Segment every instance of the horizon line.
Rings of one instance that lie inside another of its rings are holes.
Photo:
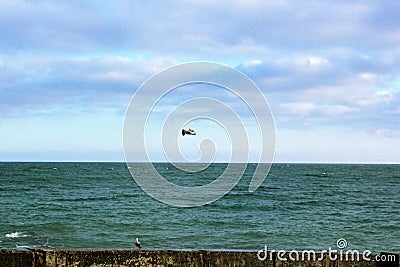
[[[229,163],[236,164],[272,164],[270,165],[279,164],[338,164],[347,165],[345,164],[352,165],[400,165],[400,162],[326,162],[296,161],[282,161],[278,162],[270,162],[272,163],[264,162],[214,162],[208,164],[231,164]],[[0,163],[122,163],[129,164],[125,161],[117,161],[97,160],[99,161],[91,160],[76,161],[74,160],[31,160],[0,160]],[[130,164],[156,163],[165,164],[183,164],[181,163],[188,164],[204,164],[209,162],[178,162],[156,161],[149,162],[145,161],[139,161],[135,162],[130,162]]]

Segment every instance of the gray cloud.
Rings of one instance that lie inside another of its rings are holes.
[[[102,108],[120,109],[122,114],[134,92],[146,78],[176,62],[167,58],[158,58],[147,61],[142,59],[133,60],[129,58],[111,55],[98,57],[64,57],[46,56],[31,54],[25,54],[20,56],[0,56],[3,76],[0,80],[0,117],[18,117],[28,114],[46,112],[46,109],[53,110],[82,112],[95,111]]]
[[[172,55],[201,56],[233,56],[250,55],[255,52],[267,54],[271,50],[283,53],[287,50],[310,49],[317,49],[335,46],[340,47],[357,46],[366,49],[377,46],[390,47],[399,40],[393,33],[399,31],[399,19],[396,12],[400,5],[398,1],[387,0],[376,3],[372,1],[335,1],[331,2],[309,1],[305,3],[289,3],[285,1],[253,1],[249,2],[231,1],[218,1],[214,3],[198,1],[169,1],[160,3],[155,1],[119,1],[107,3],[85,2],[53,2],[43,1],[34,3],[19,1],[11,3],[3,2],[0,8],[1,47],[3,51],[17,51],[21,50],[40,51],[52,51],[58,53],[71,53],[126,52],[130,53],[143,52],[165,55],[167,53]]]

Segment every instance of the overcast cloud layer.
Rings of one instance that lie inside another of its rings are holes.
[[[256,82],[270,103],[277,129],[277,161],[369,162],[400,162],[400,100],[400,0],[366,1],[269,1],[118,1],[105,3],[94,1],[38,1],[33,3],[21,1],[1,1],[0,7],[0,160],[123,160],[121,140],[122,123],[125,110],[133,93],[146,79],[167,67],[190,61],[214,61],[237,68]]]

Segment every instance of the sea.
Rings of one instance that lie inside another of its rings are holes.
[[[203,206],[189,208],[170,206],[149,196],[133,179],[125,163],[85,163],[1,162],[0,167],[0,248],[46,247],[54,248],[134,248],[135,237],[138,237],[144,249],[211,250],[226,250],[257,251],[266,247],[270,250],[351,250],[400,253],[400,165],[358,164],[273,164],[267,178],[255,192],[249,192],[248,187],[257,164],[247,164],[245,173],[237,185],[227,194],[216,201]],[[225,170],[227,164],[212,164],[199,174],[187,174],[170,163],[154,163],[155,168],[169,179],[179,180],[189,187],[212,182]]]

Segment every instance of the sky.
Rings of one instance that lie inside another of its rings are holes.
[[[177,64],[195,61],[209,61],[224,64],[242,72],[255,82],[267,100],[274,118],[276,144],[274,162],[400,163],[400,22],[400,0],[364,1],[291,1],[239,0],[148,1],[0,1],[0,161],[124,161],[122,137],[125,111],[133,95],[143,82],[156,73]],[[189,99],[199,94],[196,90],[182,90],[183,97],[168,96],[158,104],[157,111],[166,110],[179,99]],[[229,104],[236,104],[228,94],[209,88],[203,91]],[[155,148],[149,148],[153,161],[163,160],[164,156]],[[224,144],[227,137],[225,131],[214,131],[216,141]],[[221,161],[227,160],[228,152],[216,149]],[[195,153],[189,153],[188,158],[196,157]]]

